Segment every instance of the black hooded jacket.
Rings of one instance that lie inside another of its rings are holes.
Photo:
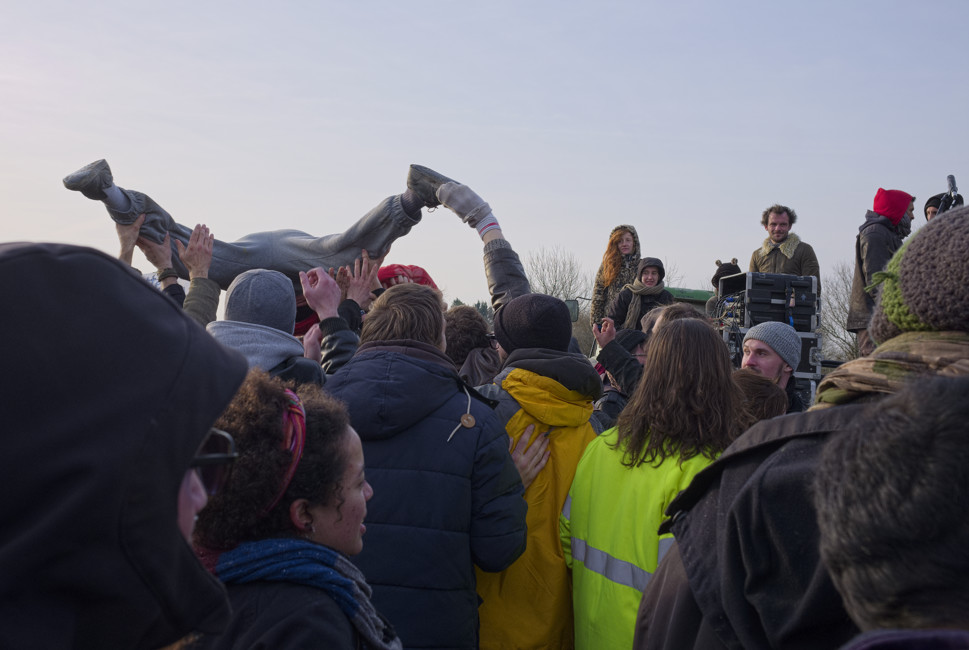
[[[176,525],[179,486],[199,445],[246,375],[243,357],[218,345],[174,303],[116,260],[91,249],[55,244],[0,244],[0,299],[6,307],[0,323],[0,357],[5,368],[0,379],[0,477],[0,648],[153,648],[167,645],[194,631],[220,631],[230,613],[222,586],[200,564]]]

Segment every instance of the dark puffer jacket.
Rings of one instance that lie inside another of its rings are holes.
[[[488,403],[460,381],[451,361],[435,347],[412,341],[364,343],[350,362],[328,380],[326,390],[347,404],[352,423],[363,443],[367,477],[375,492],[369,503],[363,552],[351,560],[360,567],[373,589],[373,603],[393,624],[406,648],[478,648],[478,606],[474,565],[491,572],[503,570],[524,552],[526,507],[520,478],[508,451],[508,438]],[[464,426],[461,417],[470,411],[473,421]]]

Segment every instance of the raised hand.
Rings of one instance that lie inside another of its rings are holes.
[[[592,329],[595,338],[599,345],[600,349],[605,347],[610,342],[615,339],[616,335],[615,322],[610,318],[605,316],[602,321],[601,325],[594,325]]]
[[[179,257],[188,270],[190,278],[208,278],[208,271],[211,264],[214,241],[214,236],[205,224],[197,224],[193,230],[187,247],[177,240],[176,241]],[[166,234],[166,247],[168,242],[168,234]]]
[[[341,300],[341,290],[339,284],[323,269],[318,267],[306,272],[300,272],[299,275],[304,297],[308,306],[314,310],[321,321],[338,315],[337,309]]]
[[[379,269],[378,261],[371,261],[367,250],[361,250],[361,257],[354,261],[354,268],[350,277],[347,289],[347,298],[354,300],[364,310],[368,310],[373,298],[372,291]]]

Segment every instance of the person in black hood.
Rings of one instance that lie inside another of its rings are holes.
[[[0,504],[0,648],[156,648],[171,644],[196,631],[219,631],[227,622],[230,613],[223,587],[200,565],[176,520],[192,520],[191,513],[179,512],[183,484],[198,485],[193,473],[187,473],[200,444],[245,377],[247,364],[240,355],[217,344],[173,302],[116,260],[92,249],[61,244],[0,244],[0,296],[7,307],[0,325],[0,355],[7,369],[0,381],[3,439],[0,463],[4,484]]]
[[[618,328],[642,330],[640,319],[653,309],[660,306],[674,303],[673,295],[664,289],[665,267],[660,259],[646,256],[639,262],[636,278],[633,284],[627,284],[607,310],[607,316],[612,319]]]

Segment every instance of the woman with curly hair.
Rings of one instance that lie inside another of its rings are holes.
[[[590,310],[592,326],[596,324],[606,315],[607,310],[624,286],[633,283],[636,278],[636,271],[640,258],[640,248],[638,234],[632,225],[618,225],[610,233],[608,244],[595,278]]]
[[[560,518],[560,535],[567,562],[572,569],[576,648],[631,647],[636,616],[642,593],[673,537],[656,533],[669,503],[752,422],[744,407],[744,396],[733,380],[728,351],[722,339],[706,321],[694,318],[671,321],[655,332],[647,345],[644,374],[615,427],[589,443],[579,463],[569,496]]]
[[[372,606],[370,585],[347,557],[362,551],[367,503],[373,492],[365,477],[362,445],[341,404],[310,383],[292,389],[261,371],[251,371],[236,397],[214,426],[233,434],[239,453],[224,487],[200,514],[194,533],[195,550],[207,568],[226,585],[234,614],[228,629],[221,635],[200,637],[191,648],[401,648],[395,630]]]

